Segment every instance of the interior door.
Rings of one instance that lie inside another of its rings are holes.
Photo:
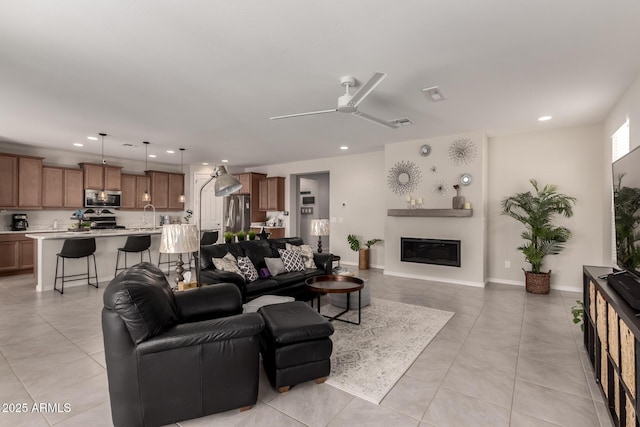
[[[197,223],[200,210],[200,203],[202,206],[202,219],[201,228],[203,231],[216,230],[221,230],[222,208],[222,197],[215,197],[214,183],[210,182],[202,191],[202,198],[200,199],[199,195],[201,187],[210,179],[210,174],[196,173],[194,176],[194,219]]]

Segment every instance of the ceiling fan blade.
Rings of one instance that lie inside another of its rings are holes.
[[[382,80],[386,77],[386,73],[376,72],[367,82],[363,84],[359,90],[353,95],[353,97],[349,103],[349,106],[357,107]]]
[[[336,112],[339,110],[335,109],[332,109],[328,110],[324,110],[309,112],[301,113],[286,115],[271,117],[270,116],[270,120],[274,120],[288,118],[304,116],[311,115],[329,113]]]
[[[362,118],[368,121],[393,129],[396,129],[400,126],[394,122],[386,121],[384,120],[359,111],[357,111],[353,113],[352,114]]]

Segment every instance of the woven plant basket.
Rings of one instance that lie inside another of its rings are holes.
[[[527,271],[523,269],[525,275],[525,279],[526,291],[530,293],[537,294],[548,294],[550,291],[550,280],[551,270],[546,273],[534,273]]]

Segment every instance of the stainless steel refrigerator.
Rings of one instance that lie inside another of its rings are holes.
[[[224,215],[223,222],[224,231],[227,232],[227,231],[235,233],[242,230],[249,231],[251,221],[250,214],[250,208],[251,204],[250,195],[244,194],[237,195],[224,196],[223,215]]]

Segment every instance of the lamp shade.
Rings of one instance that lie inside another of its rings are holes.
[[[198,251],[199,247],[198,242],[198,234],[197,225],[193,224],[168,224],[163,226],[159,251],[162,253],[188,253]]]
[[[312,219],[310,227],[310,236],[325,236],[329,235],[329,219]]]
[[[214,176],[216,179],[214,185],[215,196],[220,197],[228,195],[242,188],[242,185],[238,179],[233,176],[229,174],[224,166],[218,166],[214,172]]]

